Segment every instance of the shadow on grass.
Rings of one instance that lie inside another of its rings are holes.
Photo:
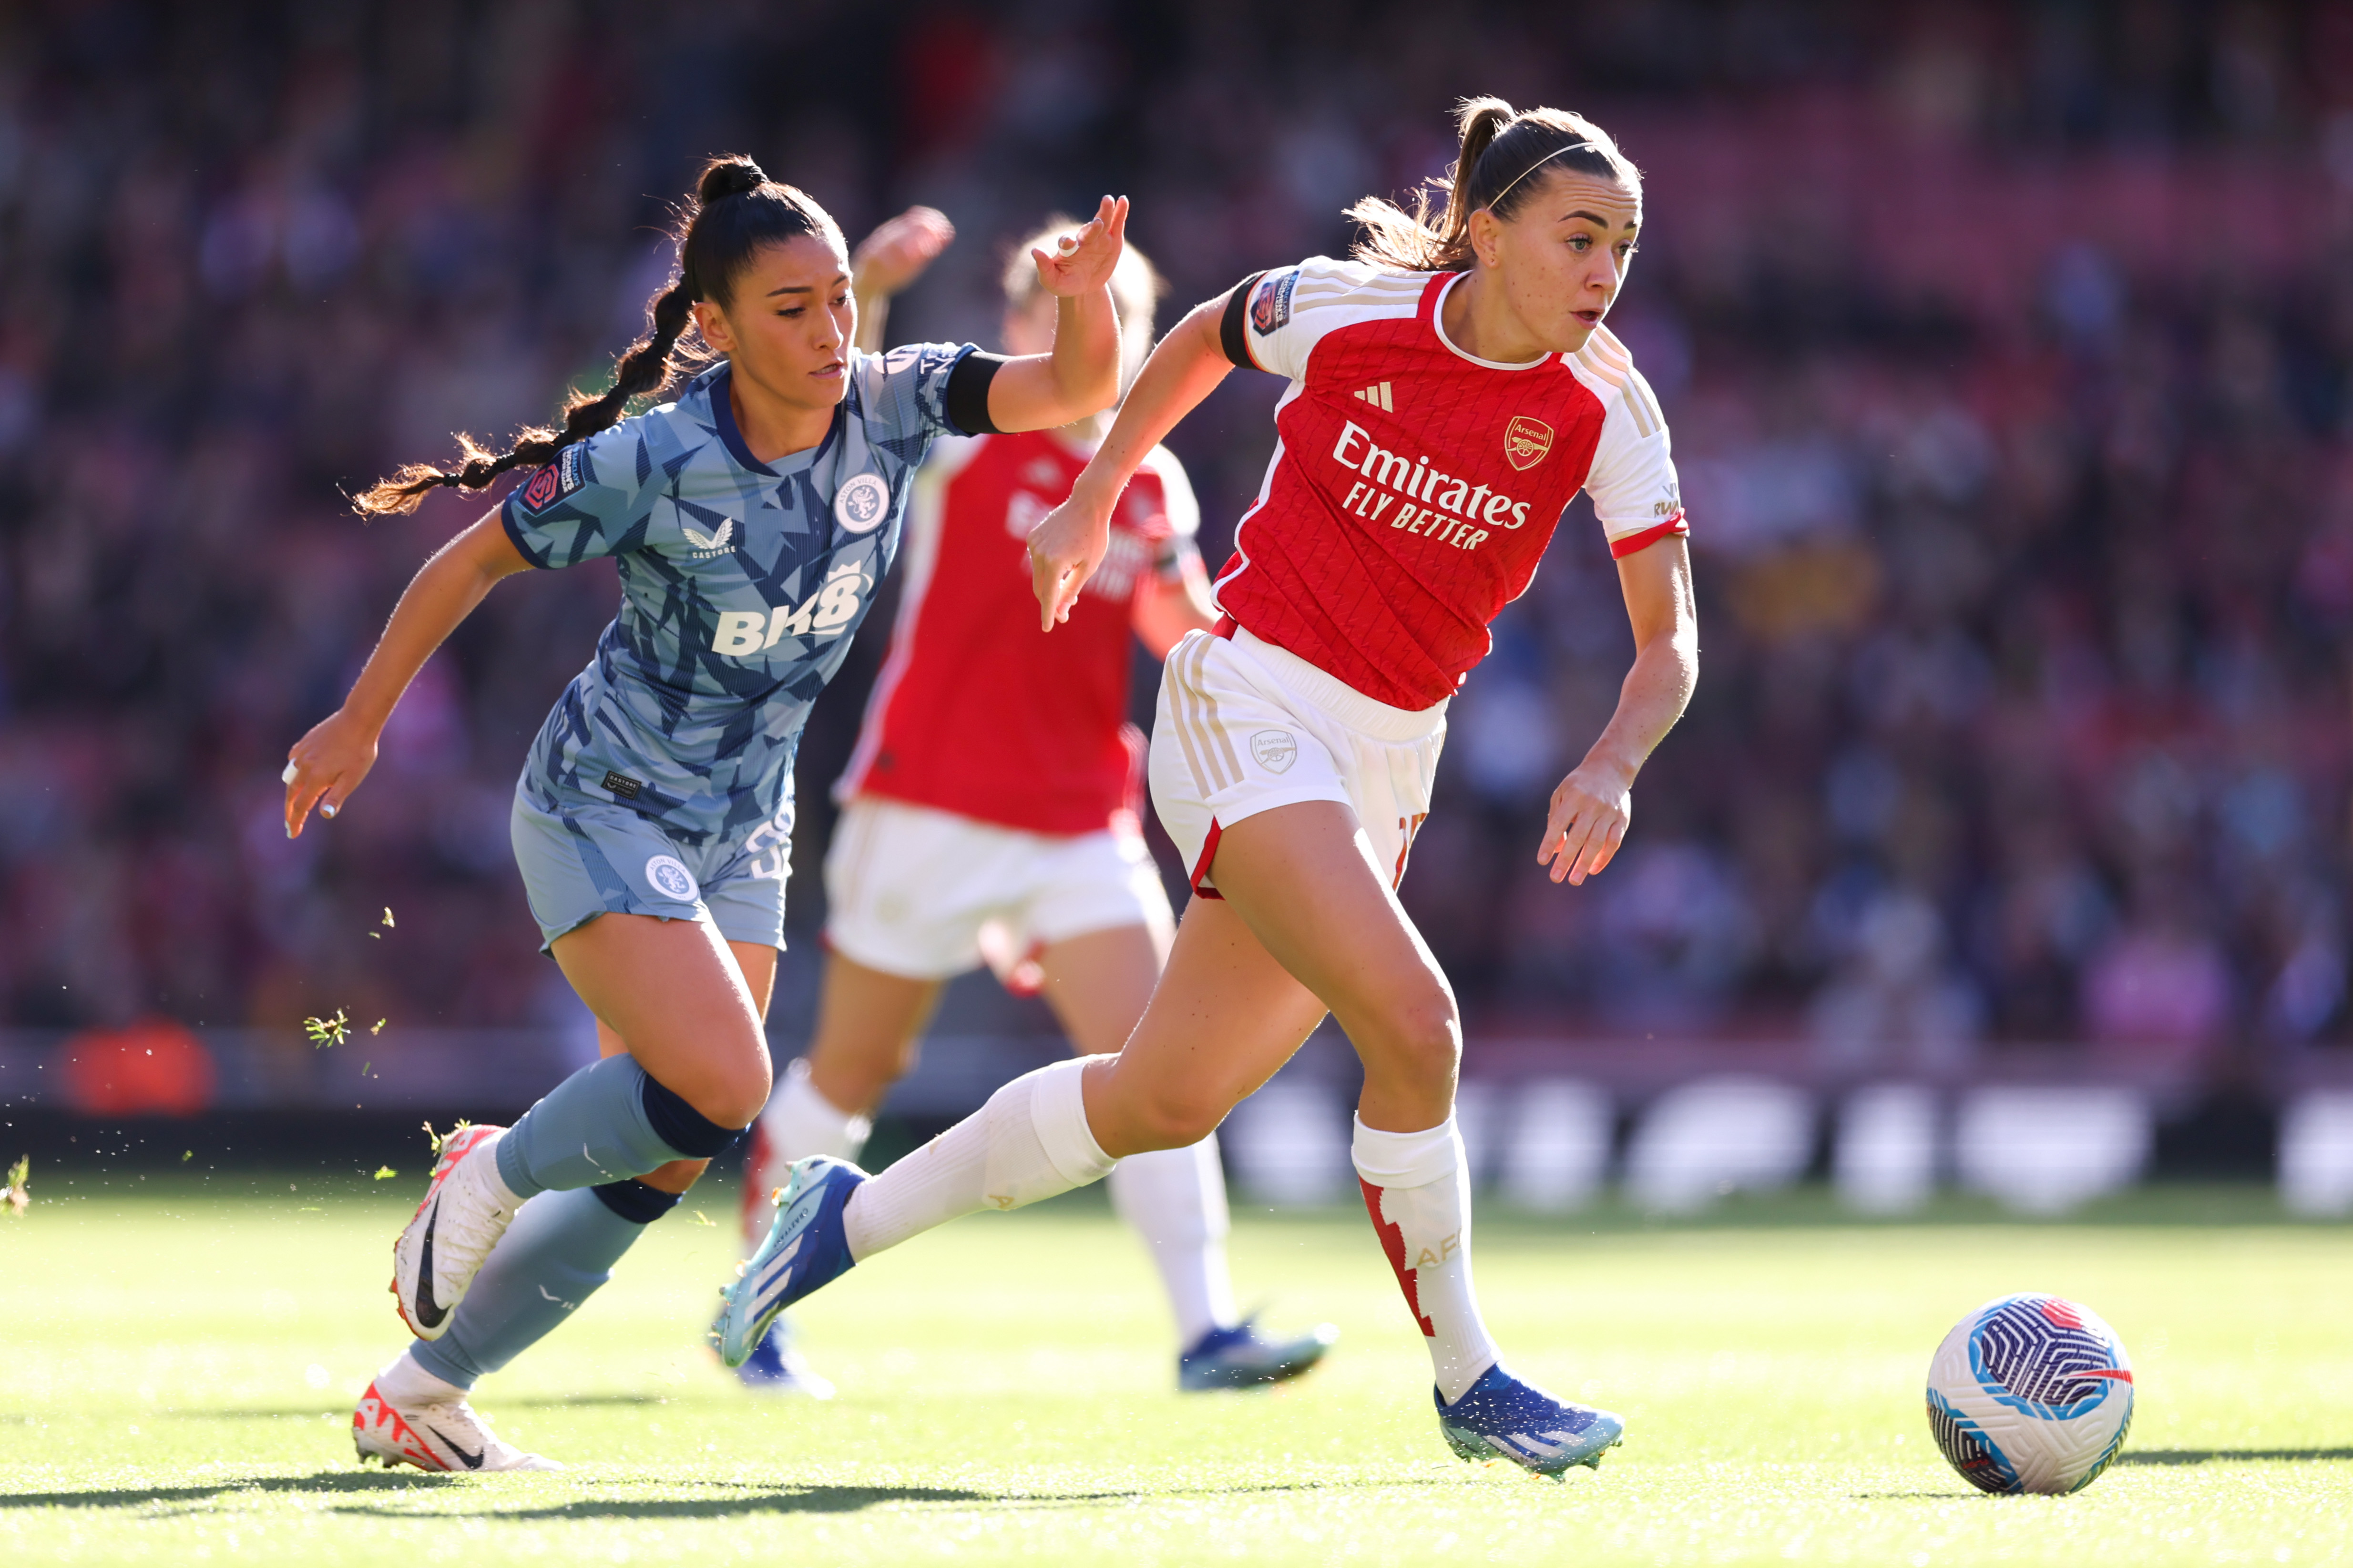
[[[977,1503],[1008,1501],[992,1494],[951,1488],[833,1486],[813,1485],[762,1489],[744,1496],[699,1498],[596,1498],[539,1507],[515,1508],[492,1505],[479,1510],[502,1521],[527,1522],[572,1520],[680,1520],[724,1518],[763,1514],[843,1514],[893,1503]],[[417,1510],[353,1503],[334,1506],[334,1513],[415,1519]]]
[[[2157,1449],[2128,1451],[2118,1456],[2114,1462],[2119,1466],[2186,1466],[2215,1461],[2353,1461],[2353,1447],[2315,1448],[2247,1449]]]
[[[16,1509],[97,1507],[129,1508],[162,1503],[195,1503],[243,1492],[328,1494],[332,1493],[370,1493],[444,1487],[456,1479],[420,1472],[326,1472],[311,1476],[260,1478],[191,1487],[104,1488],[76,1491],[0,1494],[0,1513]]]
[[[695,1498],[592,1498],[532,1508],[491,1507],[480,1510],[502,1521],[714,1519],[762,1514],[850,1513],[877,1506],[903,1503],[986,1505],[997,1510],[1048,1509],[1174,1499],[1361,1489],[1351,1482],[1328,1485],[1303,1482],[1154,1489],[1126,1489],[1060,1492],[988,1492],[953,1488],[833,1485],[782,1485],[771,1488],[751,1483],[687,1482],[697,1487],[734,1488],[740,1495]],[[356,1503],[333,1506],[337,1513],[415,1518],[415,1510]],[[1383,1487],[1442,1485],[1424,1478],[1381,1485]]]
[[[984,1504],[1001,1509],[1048,1509],[1169,1499],[1364,1490],[1366,1483],[1307,1481],[1248,1485],[1026,1492],[987,1492],[955,1488],[766,1484],[691,1480],[686,1485],[733,1494],[697,1498],[600,1497],[525,1508],[501,1506],[516,1492],[470,1493],[469,1513],[520,1521],[595,1519],[702,1519],[782,1513],[849,1513],[887,1504]],[[163,1514],[193,1512],[201,1505],[242,1494],[365,1495],[431,1490],[454,1500],[467,1491],[448,1489],[469,1477],[417,1471],[325,1471],[307,1476],[255,1478],[199,1486],[98,1488],[76,1491],[0,1493],[0,1517],[12,1510],[55,1508],[150,1509]],[[337,1514],[416,1518],[416,1507],[393,1508],[356,1500],[327,1505]],[[1371,1489],[1450,1484],[1430,1477],[1373,1482]]]
[[[261,1420],[288,1418],[311,1420],[325,1416],[351,1416],[353,1402],[346,1400],[322,1406],[267,1409],[250,1408],[239,1409],[175,1408],[150,1413],[174,1420]],[[672,1396],[617,1393],[585,1395],[494,1397],[485,1402],[482,1408],[557,1408],[599,1406],[655,1406],[672,1403]]]

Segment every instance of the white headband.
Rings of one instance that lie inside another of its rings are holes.
[[[1592,148],[1596,145],[1588,141],[1580,141],[1565,145],[1534,162],[1485,204],[1491,211],[1519,184],[1536,170],[1553,159],[1573,151]]]

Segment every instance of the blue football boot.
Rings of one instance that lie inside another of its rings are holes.
[[[746,1390],[765,1394],[795,1395],[821,1400],[832,1398],[836,1391],[831,1382],[814,1371],[797,1349],[789,1318],[781,1312],[744,1362],[734,1370]]]
[[[1304,1373],[1324,1356],[1339,1336],[1337,1329],[1327,1322],[1295,1337],[1275,1338],[1259,1332],[1253,1318],[1239,1325],[1211,1330],[1179,1355],[1179,1391],[1195,1392],[1243,1388],[1283,1382]]]
[[[741,1270],[736,1283],[721,1290],[725,1304],[707,1336],[725,1365],[736,1369],[751,1358],[777,1316],[788,1306],[855,1267],[846,1241],[842,1213],[849,1195],[868,1177],[858,1166],[828,1156],[813,1156],[794,1163],[767,1237]]]
[[[1467,1461],[1505,1458],[1536,1474],[1561,1480],[1567,1468],[1580,1465],[1598,1469],[1604,1451],[1621,1443],[1624,1422],[1614,1414],[1565,1402],[1510,1374],[1499,1364],[1491,1368],[1452,1405],[1433,1389],[1442,1435],[1456,1454]]]

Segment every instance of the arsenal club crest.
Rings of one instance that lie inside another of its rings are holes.
[[[1554,430],[1542,421],[1523,415],[1513,416],[1507,426],[1504,443],[1506,458],[1515,469],[1524,471],[1541,462],[1549,453],[1554,438]]]

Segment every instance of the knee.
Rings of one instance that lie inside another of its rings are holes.
[[[1123,1119],[1129,1142],[1135,1145],[1125,1153],[1189,1147],[1214,1132],[1232,1106],[1228,1102],[1192,1095],[1163,1094],[1142,1097]]]
[[[734,1129],[745,1128],[757,1118],[772,1092],[772,1073],[765,1045],[755,1052],[739,1053],[724,1062],[714,1064],[685,1099],[701,1116],[722,1127]]]
[[[680,1160],[664,1164],[636,1178],[640,1182],[660,1192],[674,1194],[683,1194],[697,1182],[707,1168],[709,1162],[702,1160]]]
[[[1453,1077],[1459,1066],[1461,1046],[1459,1014],[1453,997],[1442,990],[1395,1005],[1387,1018],[1389,1051],[1399,1068],[1418,1078]]]

